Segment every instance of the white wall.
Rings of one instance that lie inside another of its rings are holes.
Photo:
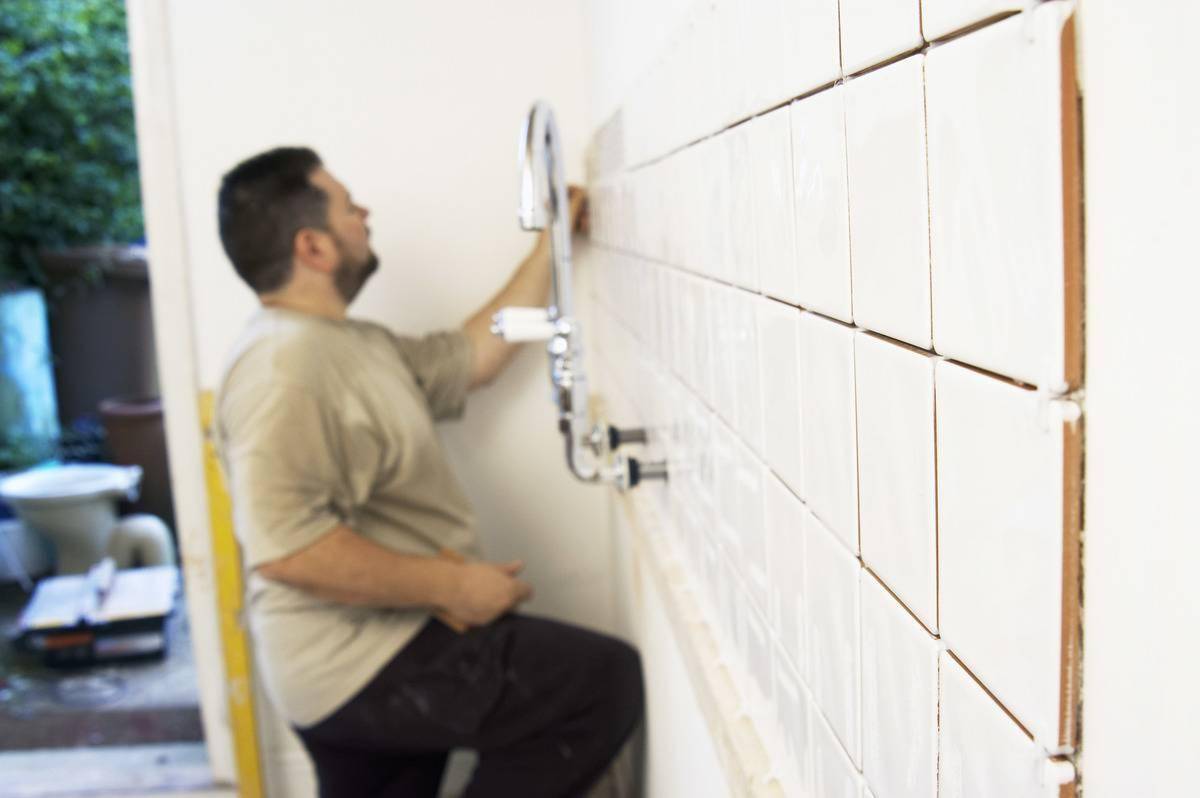
[[[516,225],[517,139],[524,114],[536,98],[553,104],[565,142],[569,179],[581,182],[588,109],[582,4],[555,0],[423,3],[370,0],[333,4],[316,0],[212,0],[202,3],[175,0],[168,5],[171,65],[195,349],[198,388],[215,389],[225,354],[256,302],[223,255],[216,229],[215,195],[221,174],[249,155],[280,144],[309,144],[372,212],[373,243],[382,267],[351,312],[411,333],[457,325],[497,291],[533,243]],[[450,455],[478,511],[485,550],[495,558],[524,557],[538,596],[528,609],[604,628],[614,625],[604,492],[576,484],[566,473],[547,384],[545,357],[531,346],[499,382],[471,399],[465,421],[444,428]],[[301,795],[308,783],[306,774],[276,767],[281,760],[304,766],[293,743],[268,738],[268,775],[277,795]]]
[[[1197,298],[1200,294],[1195,238],[1200,167],[1200,103],[1195,88],[1194,36],[1200,17],[1195,4],[1161,4],[1154,11],[1109,0],[1088,0],[1082,7],[1087,230],[1088,393],[1085,594],[1083,775],[1088,798],[1194,794],[1197,782],[1196,751],[1200,695],[1195,666],[1200,653],[1200,601],[1194,565],[1200,557],[1200,537],[1195,502],[1200,429],[1196,398],[1200,390],[1200,362],[1194,347]]]

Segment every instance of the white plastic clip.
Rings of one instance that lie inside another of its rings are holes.
[[[1034,407],[1034,422],[1042,433],[1050,432],[1053,426],[1074,422],[1080,418],[1082,411],[1076,402],[1067,397],[1069,386],[1060,375],[1050,376],[1048,375],[1038,380],[1038,385],[1035,390],[1036,400]]]
[[[1065,785],[1074,782],[1076,778],[1076,772],[1074,764],[1067,758],[1047,758],[1044,762],[1042,781],[1043,785]]]
[[[1026,0],[1022,13],[1022,33],[1027,42],[1031,44],[1035,42],[1037,31],[1035,19],[1034,20],[1036,7],[1042,3],[1042,0]]]

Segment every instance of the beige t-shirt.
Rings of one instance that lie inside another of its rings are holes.
[[[400,553],[435,556],[443,546],[469,557],[478,556],[475,520],[469,502],[451,469],[433,427],[434,421],[462,415],[471,364],[470,344],[461,332],[438,333],[419,339],[399,337],[380,325],[356,320],[334,321],[291,311],[265,308],[252,319],[231,355],[218,396],[215,437],[233,503],[235,528],[247,574],[247,611],[260,674],[275,704],[292,723],[302,727],[317,723],[357,693],[416,633],[429,616],[424,610],[364,608],[336,603],[257,575],[252,568],[305,548],[340,524]]]

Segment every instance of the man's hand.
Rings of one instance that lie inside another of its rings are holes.
[[[516,578],[523,568],[523,563],[516,561],[507,563],[473,562],[461,564],[457,583],[445,602],[440,616],[453,628],[457,625],[478,626],[487,624],[531,597],[533,593],[531,586]]]
[[[570,216],[570,228],[572,232],[577,232],[586,235],[590,230],[590,222],[586,189],[576,185],[568,185],[568,196]]]

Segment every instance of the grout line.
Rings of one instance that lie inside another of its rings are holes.
[[[922,44],[912,47],[897,54],[888,57],[881,61],[863,68],[855,72],[843,75],[843,82],[853,80],[896,64],[911,57],[925,55],[930,48],[930,44],[922,39]]]
[[[1040,747],[1044,749],[1036,740],[1032,734],[983,682],[976,675],[958,656],[952,649],[947,648],[946,652],[964,671],[1008,717],[1021,731],[1025,736]]]
[[[895,601],[926,634],[932,639],[940,642],[941,638],[939,634],[930,630],[912,610],[895,592],[877,572],[869,565],[864,562],[862,567]]]
[[[938,46],[964,37],[1023,13],[1022,9],[1011,9],[972,23],[931,40],[925,39],[929,46]],[[1047,0],[1035,0],[1039,3]]]
[[[924,167],[926,187],[926,209],[927,263],[929,314],[929,339],[931,349],[936,350],[937,343],[934,326],[934,307],[932,239],[934,226],[932,214],[932,191],[930,173],[929,121],[928,106],[927,75],[927,62],[923,62],[921,66],[921,79],[923,114],[923,128],[922,133],[925,152]]]
[[[934,546],[935,564],[935,619],[940,634],[942,628],[941,611],[941,590],[940,577],[941,573],[940,550],[941,541],[940,512],[940,486],[941,482],[939,470],[939,446],[937,408],[937,382],[936,369],[931,369],[930,390],[930,396],[933,412],[933,451],[934,465],[933,484],[934,500],[933,515],[935,548]]]
[[[855,319],[854,294],[854,264],[851,211],[851,196],[849,172],[849,164],[850,156],[849,152],[847,115],[846,108],[848,91],[843,88],[841,95],[841,112],[842,132],[841,141],[843,149],[842,155],[843,175],[843,181],[846,193],[846,226],[847,268],[849,272],[850,306],[849,314],[851,319]]]
[[[992,371],[987,368],[956,359],[945,355],[940,355],[944,361],[972,371],[978,374],[1010,385],[1019,389],[1031,392],[1037,392],[1037,386],[1023,382],[1015,378]],[[1053,394],[1048,398],[1055,399],[1065,397],[1067,393]]]
[[[851,368],[850,373],[852,384],[851,393],[853,401],[853,410],[854,426],[853,443],[855,459],[855,521],[857,541],[857,550],[861,561],[865,564],[862,540],[861,459],[859,436],[858,375],[857,368],[858,360],[857,355],[858,349],[857,336],[852,333],[850,343]]]
[[[897,347],[910,351],[911,353],[921,355],[931,359],[939,359],[942,357],[935,352],[922,348],[909,342],[898,339],[868,328],[856,327],[856,329],[859,333]]]

